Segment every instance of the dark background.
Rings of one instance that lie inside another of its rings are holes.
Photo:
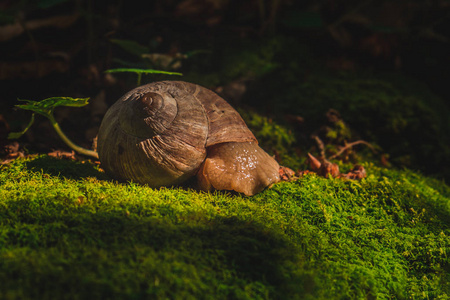
[[[253,110],[288,128],[297,139],[290,147],[302,158],[315,146],[309,134],[329,121],[323,117],[329,108],[337,109],[354,134],[347,141],[362,138],[379,146],[381,150],[375,160],[388,165],[404,166],[449,180],[449,162],[450,36],[450,1],[359,1],[337,0],[315,1],[273,0],[158,0],[154,1],[48,0],[0,1],[0,106],[1,124],[0,141],[3,147],[11,142],[5,138],[8,132],[21,130],[28,123],[29,113],[13,109],[18,99],[40,100],[52,96],[91,97],[91,105],[85,108],[58,109],[56,117],[67,134],[82,146],[89,147],[107,108],[125,92],[135,86],[135,74],[105,74],[104,70],[121,67],[148,68],[181,72],[185,75],[181,78],[158,75],[145,76],[142,83],[166,79],[178,79],[199,83],[220,93],[235,106],[247,110]],[[48,122],[41,118],[18,143],[29,153],[44,153],[64,146],[54,133]],[[142,59],[142,54],[156,54],[160,55]],[[343,142],[325,138],[327,144]]]

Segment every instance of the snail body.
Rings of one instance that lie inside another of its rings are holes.
[[[257,141],[239,114],[224,100],[213,92],[198,85],[177,81],[163,81],[140,86],[122,96],[107,112],[100,127],[98,137],[98,152],[101,163],[106,172],[120,180],[130,180],[155,187],[179,184],[196,175],[199,187],[204,190],[219,189],[233,190],[250,195],[257,193],[269,185],[279,181],[279,167],[277,162],[258,146]]]

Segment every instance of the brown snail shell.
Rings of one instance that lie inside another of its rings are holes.
[[[267,186],[280,180],[278,163],[257,145],[257,141],[239,114],[224,100],[213,92],[198,85],[179,81],[163,81],[141,86],[127,93],[108,110],[101,124],[98,136],[98,152],[101,163],[106,172],[120,180],[130,180],[154,187],[178,184],[196,175],[201,189],[220,189],[233,190],[250,195],[257,193]]]

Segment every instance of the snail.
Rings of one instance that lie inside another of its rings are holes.
[[[108,173],[119,180],[125,181],[130,180],[153,187],[177,185],[195,176],[200,190],[232,190],[249,195],[254,195],[273,183],[280,181],[279,166],[275,159],[258,146],[258,142],[241,117],[226,101],[210,90],[195,84],[178,81],[162,81],[140,86],[127,93],[111,106],[102,120],[98,135],[98,152],[102,167]]]

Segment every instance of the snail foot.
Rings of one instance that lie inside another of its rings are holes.
[[[248,196],[254,195],[270,185],[280,181],[279,166],[277,162],[254,142],[228,142],[208,147],[207,152],[207,157],[197,174],[198,183],[201,190],[233,190],[244,194]]]

